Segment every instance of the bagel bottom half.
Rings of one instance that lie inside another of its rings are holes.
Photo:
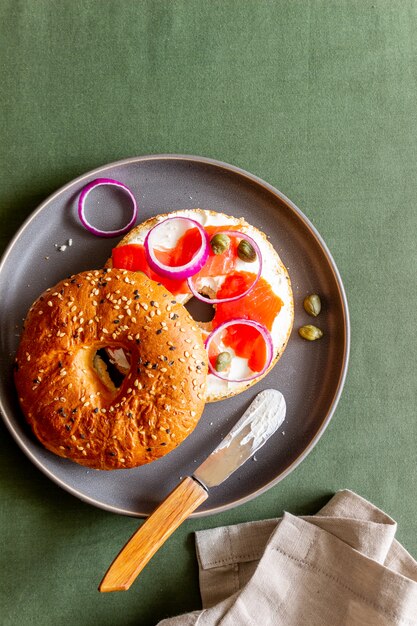
[[[132,468],[158,459],[180,444],[195,428],[205,406],[207,359],[201,332],[183,306],[163,287],[139,273],[109,268],[80,273],[62,281],[39,297],[32,306],[26,318],[15,363],[15,382],[21,407],[33,431],[42,444],[54,453],[86,466],[99,469]],[[114,382],[101,355],[108,347],[119,348],[129,355],[130,369],[119,385]]]

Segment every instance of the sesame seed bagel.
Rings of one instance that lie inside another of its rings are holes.
[[[200,331],[184,307],[163,287],[139,273],[106,268],[77,274],[48,289],[32,306],[27,316],[16,359],[15,382],[23,412],[35,435],[45,447],[54,453],[88,467],[107,470],[136,467],[158,459],[180,444],[195,428],[204,409],[207,368],[207,357]],[[118,387],[112,379],[100,352],[109,347],[122,350],[129,355],[130,369]]]

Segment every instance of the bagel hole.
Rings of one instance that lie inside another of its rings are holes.
[[[122,348],[117,348],[113,346],[100,348],[95,354],[93,361],[95,371],[104,384],[110,388],[113,386],[117,389],[120,388],[130,368],[130,353]]]
[[[215,312],[214,306],[206,302],[202,301],[195,297],[185,304],[185,307],[188,311],[194,320],[198,322],[209,322],[213,319]]]

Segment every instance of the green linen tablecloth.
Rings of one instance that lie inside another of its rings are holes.
[[[193,534],[198,529],[276,516],[287,510],[294,514],[314,513],[337,489],[349,487],[385,510],[399,522],[398,538],[412,554],[417,555],[416,295],[417,169],[417,7],[416,1],[362,0],[214,0],[123,0],[0,0],[0,245],[3,250],[21,223],[47,195],[76,176],[101,164],[130,156],[153,153],[186,153],[213,157],[245,168],[279,188],[307,214],[329,245],[343,277],[350,305],[352,336],[350,369],[341,402],[325,435],[307,459],[283,482],[252,502],[213,517],[187,521],[155,557],[129,592],[105,595],[96,592],[97,582],[122,542],[137,526],[139,521],[92,508],[58,488],[27,460],[2,424],[0,446],[1,497],[0,520],[0,623],[5,626],[48,625],[126,626],[155,624],[161,618],[200,607]]]

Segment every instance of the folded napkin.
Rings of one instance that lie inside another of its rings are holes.
[[[196,543],[203,610],[161,621],[158,626],[273,626],[390,626],[417,626],[417,563],[395,539],[397,523],[378,508],[348,489],[335,494],[328,504],[314,516],[296,517],[286,512],[281,519],[254,522],[197,532]]]

